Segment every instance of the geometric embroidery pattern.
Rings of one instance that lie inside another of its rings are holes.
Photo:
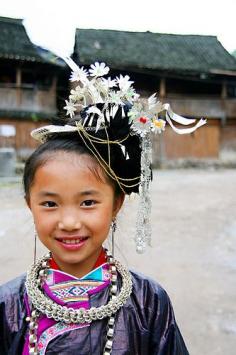
[[[108,264],[106,263],[91,272],[80,279],[77,279],[57,270],[49,269],[49,276],[46,281],[47,285],[54,296],[58,298],[65,303],[73,302],[77,302],[77,307],[79,302],[87,301],[89,307],[89,291],[92,290],[98,292],[100,286],[104,285],[105,282],[110,281],[110,274],[108,268]],[[39,355],[45,355],[48,344],[59,335],[63,334],[63,333],[84,327],[88,327],[91,323],[77,324],[68,324],[61,322],[56,322],[56,323],[43,331],[38,340],[38,347]],[[55,275],[59,275],[59,273],[61,277],[59,282],[55,282]]]
[[[81,280],[73,280],[51,286],[50,287],[51,292],[56,296],[56,297],[65,302],[73,302],[84,301],[88,300],[88,292],[91,290],[100,286],[105,282],[103,281],[85,280],[79,281]]]

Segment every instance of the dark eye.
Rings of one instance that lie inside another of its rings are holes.
[[[46,201],[42,203],[43,206],[49,208],[51,208],[56,207],[56,203],[52,201]]]
[[[90,207],[94,205],[95,203],[96,205],[96,201],[92,200],[86,200],[82,202],[81,205],[81,206]]]

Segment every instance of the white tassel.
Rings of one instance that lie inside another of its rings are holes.
[[[122,107],[122,118],[126,117],[125,116],[125,114],[123,106]]]
[[[72,71],[76,72],[80,69],[79,68],[75,62],[69,57],[65,56],[60,57],[63,59],[72,70]]]
[[[170,118],[169,113],[167,110],[166,115],[166,119],[167,121],[175,132],[179,134],[188,134],[193,132],[198,128],[205,124],[206,124],[206,119],[200,119],[193,127],[189,128],[179,128],[175,127],[171,120],[171,116]],[[176,119],[172,118],[174,120],[177,122],[179,122]],[[180,117],[182,116],[174,115]],[[193,121],[195,122],[195,120],[190,120]]]
[[[123,154],[126,160],[129,160],[129,155],[127,151],[125,146],[121,144],[119,144],[121,148]]]
[[[94,114],[92,114],[88,124],[88,126],[91,126],[94,118]]]
[[[86,115],[86,116],[83,122],[83,125],[84,127],[89,117],[89,115]]]
[[[105,111],[105,116],[108,122],[110,122],[110,116],[109,111],[107,108]]]
[[[126,149],[124,145],[120,144],[121,149],[124,156],[125,158],[126,156]]]

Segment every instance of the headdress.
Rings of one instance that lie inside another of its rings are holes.
[[[177,134],[184,134],[193,132],[199,127],[205,124],[207,120],[201,119],[195,124],[196,119],[188,119],[174,113],[168,104],[162,104],[154,94],[148,98],[142,98],[136,92],[128,75],[121,75],[114,78],[106,77],[110,68],[103,63],[92,64],[88,70],[83,67],[79,67],[71,58],[64,58],[67,63],[72,70],[70,80],[74,85],[64,108],[70,119],[61,125],[50,125],[36,129],[31,133],[32,137],[42,142],[47,141],[51,136],[76,132],[78,133],[82,142],[98,161],[109,177],[116,181],[123,193],[139,192],[140,200],[137,218],[135,241],[137,252],[143,252],[148,243],[150,246],[151,235],[150,218],[151,202],[149,192],[149,186],[151,179],[152,145],[151,134],[159,134],[165,130],[166,121]],[[132,157],[132,149],[136,149],[137,141],[141,154],[141,167],[137,176],[132,176],[132,163],[137,164]],[[115,154],[121,153],[119,163],[112,164],[111,149],[115,149]],[[180,128],[175,126],[175,122],[187,126],[195,123],[194,127]]]

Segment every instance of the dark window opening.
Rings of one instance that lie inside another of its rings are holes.
[[[166,90],[168,95],[171,94],[178,94],[204,96],[221,96],[222,86],[221,84],[216,83],[212,83],[200,81],[187,80],[179,79],[167,79],[166,82]]]
[[[16,72],[15,68],[10,67],[6,66],[2,66],[4,67],[0,67],[0,86],[2,87],[6,87],[10,86],[10,87],[14,84],[15,86],[16,80]]]
[[[152,75],[139,74],[135,73],[136,74],[132,74],[132,79],[135,81],[134,86],[137,91],[141,93],[144,92],[154,93],[155,92],[159,92],[160,82],[160,78]]]
[[[51,87],[52,83],[52,77],[47,73],[43,73],[35,72],[31,70],[23,70],[22,73],[22,87],[29,88],[37,87],[38,89],[45,90],[43,89],[47,90]]]
[[[227,97],[230,98],[236,98],[236,84],[230,84],[232,85],[227,85]]]
[[[21,82],[22,82],[22,86],[27,86],[31,87],[35,85],[36,85],[36,76],[34,72],[32,71],[24,71],[26,70],[22,71]]]

